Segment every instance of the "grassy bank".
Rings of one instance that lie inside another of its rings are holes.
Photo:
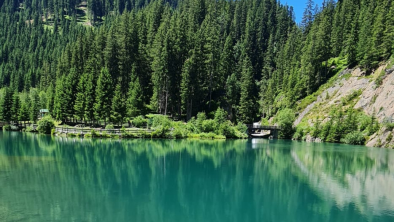
[[[241,123],[236,125],[227,119],[227,113],[222,109],[218,109],[215,114],[213,119],[208,119],[205,113],[200,113],[187,122],[173,120],[167,116],[155,114],[151,114],[146,116],[137,116],[130,121],[134,128],[127,128],[115,129],[112,124],[107,125],[105,129],[91,128],[73,128],[66,126],[61,126],[68,130],[66,131],[56,132],[54,122],[49,116],[39,121],[38,132],[47,134],[51,133],[71,137],[102,138],[154,138],[177,139],[187,138],[204,139],[224,139],[229,138],[240,139],[248,137],[246,133],[247,129],[246,125]]]

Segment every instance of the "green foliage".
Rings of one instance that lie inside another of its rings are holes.
[[[223,109],[219,107],[216,111],[215,113],[214,120],[217,124],[222,124],[226,122],[227,120],[228,113]]]
[[[146,126],[147,122],[147,120],[143,117],[145,116],[139,116],[135,117],[132,121],[133,126],[134,126],[138,128],[142,128],[140,127]]]
[[[393,136],[392,132],[390,132],[386,139],[386,142],[389,143],[392,141],[393,137]]]
[[[345,144],[360,145],[364,145],[366,140],[362,132],[356,131],[355,131],[347,134],[346,135],[343,139],[342,142],[347,143]]]
[[[211,119],[207,119],[202,122],[201,131],[204,132],[208,133],[209,132],[213,132],[217,127],[217,123],[216,121]]]
[[[52,130],[55,128],[55,124],[53,118],[49,116],[45,116],[40,120],[38,121],[38,125],[37,130],[39,133],[46,134],[51,134]]]
[[[3,128],[4,131],[11,131],[11,125],[4,125]]]
[[[289,109],[285,109],[278,112],[274,120],[274,122],[278,124],[281,129],[280,132],[280,138],[287,139],[292,138],[293,132],[294,132],[293,123],[295,120],[295,115],[293,110]]]
[[[30,126],[27,126],[25,130],[25,132],[37,132],[37,131],[34,127]]]
[[[261,121],[261,125],[264,126],[269,126],[270,125],[268,119],[266,118],[262,118]]]
[[[297,140],[302,140],[304,137],[306,133],[305,132],[307,131],[307,127],[306,127],[302,125],[298,125],[296,128],[296,130],[292,138],[292,139]]]
[[[388,131],[392,131],[394,128],[394,123],[389,122],[385,122],[387,123],[384,123],[384,125]]]
[[[341,102],[343,106],[347,105],[352,101],[359,97],[362,93],[362,90],[355,90],[350,93],[350,94],[346,96],[341,98]]]
[[[112,124],[107,124],[105,127],[105,129],[109,130],[107,129],[111,130],[114,129],[114,125]]]

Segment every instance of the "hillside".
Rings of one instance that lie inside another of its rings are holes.
[[[313,98],[307,98],[299,102],[306,108],[301,110],[293,125],[304,129],[304,139],[311,141],[321,141],[321,135],[318,135],[314,132],[316,123],[323,124],[327,123],[335,117],[332,113],[333,107],[343,111],[345,120],[349,110],[354,110],[358,115],[358,119],[369,117],[374,117],[380,125],[376,132],[368,136],[366,142],[367,146],[390,147],[394,147],[392,136],[392,128],[390,126],[393,121],[394,109],[394,86],[394,65],[389,61],[381,65],[375,70],[368,75],[358,67],[351,69],[347,68],[341,71],[318,90]],[[354,122],[362,124],[360,119]],[[315,139],[311,134],[315,133]]]

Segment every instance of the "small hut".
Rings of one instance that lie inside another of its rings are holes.
[[[47,109],[40,109],[40,117],[42,118],[47,115],[49,115],[49,110]]]

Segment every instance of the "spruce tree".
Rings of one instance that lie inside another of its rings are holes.
[[[96,93],[96,100],[94,106],[94,110],[95,118],[98,120],[103,120],[106,124],[109,119],[111,115],[111,103],[113,96],[113,84],[110,73],[109,72],[107,68],[102,68],[97,82]]]
[[[13,93],[11,88],[7,87],[8,88],[4,88],[4,92],[1,99],[0,104],[1,117],[2,121],[9,122],[12,120],[13,115],[12,111],[13,103]]]
[[[114,95],[112,101],[111,116],[112,122],[118,124],[122,124],[123,122],[126,110],[126,106],[124,97],[122,93],[120,80],[119,82],[116,86],[114,93]]]
[[[30,121],[34,123],[36,123],[38,119],[39,115],[39,111],[41,107],[40,101],[39,94],[37,90],[38,89],[31,89],[30,94],[30,102],[29,113]]]
[[[80,80],[78,84],[77,91],[76,100],[74,106],[74,110],[76,117],[80,119],[81,120],[83,120],[85,115],[85,104],[86,94],[85,96],[86,82],[87,74],[83,74],[85,75],[82,75]]]
[[[21,106],[20,98],[18,93],[16,90],[13,95],[12,107],[11,112],[11,121],[17,122],[18,120],[19,122],[19,113]]]
[[[254,87],[253,70],[252,65],[250,59],[246,56],[242,64],[241,82],[240,85],[240,99],[238,111],[238,119],[240,122],[247,123],[252,123],[254,119],[254,117],[255,111],[254,113],[255,102],[253,92],[254,94]]]
[[[129,89],[127,103],[127,115],[130,117],[135,117],[144,114],[143,92],[141,87],[139,78],[135,76],[135,71],[134,73],[135,68],[133,68],[133,73],[130,84]]]

